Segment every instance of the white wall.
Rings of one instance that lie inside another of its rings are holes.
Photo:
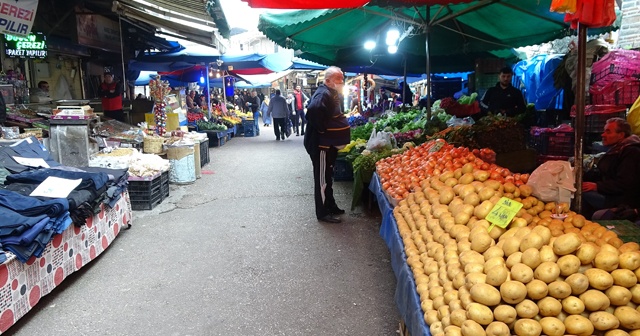
[[[623,15],[619,35],[618,45],[620,48],[631,49],[640,49],[640,0],[622,0],[622,9]]]

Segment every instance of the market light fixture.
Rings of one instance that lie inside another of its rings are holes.
[[[369,40],[364,43],[364,48],[367,50],[373,50],[376,46],[376,42],[372,40]]]
[[[389,46],[396,45],[398,40],[400,36],[400,33],[397,27],[393,26],[387,31],[386,40],[386,44]]]
[[[203,84],[205,83],[205,79],[204,76],[201,75],[200,79],[200,83]]]
[[[388,48],[388,53],[393,54],[395,54],[398,50],[398,46],[396,45],[389,45]]]

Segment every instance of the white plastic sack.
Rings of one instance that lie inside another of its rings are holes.
[[[395,139],[391,133],[382,131],[378,133],[375,128],[374,128],[371,134],[370,138],[367,143],[366,149],[372,151],[376,151],[386,149],[391,149],[395,147]]]
[[[549,161],[544,163],[533,172],[530,176],[527,183],[533,190],[532,195],[545,202],[555,202],[570,203],[575,191],[575,179],[572,168],[569,162],[565,161]]]

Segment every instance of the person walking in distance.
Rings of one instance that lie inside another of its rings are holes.
[[[286,136],[286,132],[287,122],[286,120],[289,116],[289,110],[287,102],[285,98],[281,96],[281,90],[275,90],[275,96],[270,100],[267,112],[267,115],[273,117],[274,131],[277,140],[284,140]]]
[[[296,131],[296,136],[303,135],[305,134],[305,130],[306,120],[304,109],[305,104],[309,99],[301,89],[301,85],[297,85],[293,93],[294,101],[295,114],[293,117],[297,120],[294,123],[295,133]]]
[[[257,95],[257,93],[255,90],[251,91],[250,95],[245,104],[246,104],[247,108],[252,112],[254,120],[254,132],[256,136],[260,136],[259,121],[260,113],[259,109],[260,105],[260,100]]]
[[[345,147],[350,141],[350,126],[345,116],[342,112],[340,94],[344,86],[344,75],[340,68],[333,66],[328,68],[325,73],[324,83],[320,85],[310,100],[307,107],[307,128],[304,138],[304,146],[311,159],[313,166],[315,208],[317,219],[322,222],[337,223],[342,222],[337,216],[346,212],[337,206],[333,193],[333,169],[337,156],[338,149]]]
[[[264,127],[268,127],[271,123],[271,118],[272,117],[267,114],[270,100],[270,98],[266,97],[265,98],[262,102],[260,108],[260,112],[262,116],[264,123]]]
[[[112,73],[108,71],[104,73],[104,79],[99,88],[99,94],[101,98],[104,116],[124,122],[125,121],[122,98],[122,87],[119,82],[115,81]]]

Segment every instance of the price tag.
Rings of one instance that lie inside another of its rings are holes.
[[[523,204],[505,197],[502,197],[498,202],[491,210],[485,219],[492,224],[489,231],[496,225],[502,228],[506,228],[507,226],[515,216],[519,210],[523,207]]]

